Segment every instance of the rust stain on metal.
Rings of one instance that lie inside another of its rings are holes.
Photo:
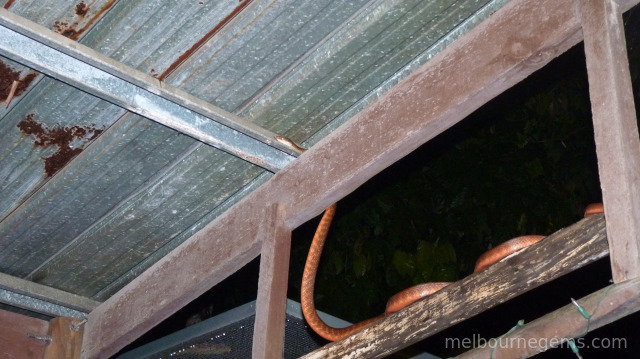
[[[20,79],[20,72],[13,70],[3,62],[0,60],[0,101],[6,101],[7,106],[12,97],[20,96],[28,87],[36,77],[37,73],[29,72],[24,78]],[[12,94],[12,88],[17,80],[17,84]]]
[[[117,0],[110,0],[105,3],[103,7],[97,10],[91,18],[87,20],[83,27],[77,29],[80,23],[80,20],[74,22],[70,24],[68,22],[60,21],[55,21],[53,25],[54,30],[64,36],[73,40],[78,40],[82,34],[94,24],[97,20],[101,18],[104,13],[112,7]],[[76,5],[74,9],[75,15],[84,19],[97,0],[93,0],[90,4],[86,4],[82,1]]]
[[[76,15],[81,16],[85,16],[89,10],[91,8],[84,3],[85,2],[81,2],[76,5],[75,10]]]
[[[247,0],[243,2],[240,0],[241,4],[237,6],[234,10],[215,26],[203,37],[193,45],[190,49],[185,52],[161,74],[158,78],[161,82],[172,72],[188,58],[199,48],[218,32],[225,25],[239,13],[249,4],[253,1],[251,0]]]
[[[56,146],[58,150],[44,159],[46,177],[50,177],[67,164],[70,160],[83,151],[85,145],[100,135],[104,129],[98,129],[93,126],[82,126],[64,127],[57,125],[52,128],[48,128],[43,124],[34,119],[34,114],[28,114],[17,126],[22,133],[34,137],[34,146],[46,148]],[[82,146],[74,147],[79,140]]]

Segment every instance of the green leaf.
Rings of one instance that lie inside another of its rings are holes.
[[[450,241],[446,240],[444,241],[440,241],[438,245],[435,248],[435,256],[436,262],[440,264],[456,263],[456,254],[455,249]]]
[[[342,252],[336,251],[332,252],[331,253],[331,258],[334,265],[336,275],[341,274],[344,269],[344,263],[343,256]]]
[[[436,255],[435,257],[436,248],[434,244],[430,242],[424,241],[420,241],[418,245],[416,258],[417,258],[416,262],[417,272],[413,279],[413,283],[420,283],[430,281],[432,277],[435,264]]]
[[[393,257],[393,263],[396,270],[400,275],[408,277],[413,277],[415,270],[415,260],[414,256],[405,252],[401,250],[395,250]]]
[[[364,276],[367,272],[369,265],[370,260],[369,260],[368,256],[361,254],[355,256],[353,267],[354,271],[356,277],[360,278]]]
[[[517,224],[517,231],[519,232],[523,232],[525,227],[527,223],[527,217],[526,213],[523,212],[520,217]]]
[[[436,247],[432,242],[423,241],[419,241],[417,248],[417,259],[418,263],[422,263],[433,262],[435,257]]]

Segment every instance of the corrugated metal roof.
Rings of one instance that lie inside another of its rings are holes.
[[[215,1],[149,0],[133,1],[95,0],[89,2],[8,0],[3,8],[67,37],[158,80],[150,92],[172,86],[208,103],[193,111],[189,100],[178,104],[189,113],[218,111],[233,131],[245,132],[255,142],[283,150],[269,135],[282,134],[310,147],[502,5],[508,0],[460,0],[406,1],[392,0],[316,1],[273,0]],[[271,176],[271,171],[141,116],[146,110],[130,111],[96,93],[91,94],[58,80],[66,77],[38,73],[14,61],[14,56],[0,48],[0,99],[10,95],[1,85],[24,81],[8,108],[0,107],[0,272],[97,300],[104,300]]]

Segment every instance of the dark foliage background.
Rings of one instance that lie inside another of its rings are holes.
[[[327,243],[318,277],[316,298],[319,308],[354,321],[364,319],[380,312],[391,295],[413,284],[432,281],[454,281],[471,273],[478,256],[487,249],[513,237],[526,234],[549,234],[578,220],[588,203],[600,200],[600,195],[583,50],[577,47],[504,95],[385,171],[338,204],[338,213]],[[317,220],[295,233],[291,272],[298,275],[291,280],[291,297],[299,292],[300,275]]]

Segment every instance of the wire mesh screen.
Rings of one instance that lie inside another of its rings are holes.
[[[255,316],[251,316],[235,323],[187,341],[181,344],[153,354],[145,358],[175,358],[184,359],[225,358],[233,359],[240,358],[251,358],[253,327]],[[285,349],[284,358],[297,358],[319,347],[319,343],[307,332],[306,326],[297,318],[288,316],[285,328]]]
[[[176,358],[193,359],[216,358],[251,358],[254,315],[247,318],[240,320],[232,325],[229,325],[202,336],[186,341],[179,345],[172,347],[146,358]]]
[[[204,358],[251,358],[252,343],[255,314],[255,301],[210,319],[209,319],[119,356],[120,359],[157,358],[197,359]],[[282,358],[297,358],[318,348],[327,343],[312,333],[301,317],[298,303],[288,300],[285,330],[284,354]],[[341,321],[336,318],[330,318],[334,320]]]
[[[119,356],[118,359],[197,359],[206,358],[237,359],[251,358],[255,313],[255,302],[251,302],[227,312],[201,322]],[[324,340],[315,335],[303,319],[299,303],[289,300],[287,304],[284,349],[283,358],[298,358],[326,344]],[[394,358],[431,359],[437,358],[429,353],[396,353]],[[343,327],[350,323],[321,312],[319,314],[330,326]]]

